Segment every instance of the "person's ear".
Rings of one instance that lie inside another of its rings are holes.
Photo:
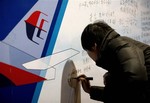
[[[96,51],[97,49],[97,45],[96,42],[92,48],[93,51]]]

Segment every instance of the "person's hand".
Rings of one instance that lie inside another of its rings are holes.
[[[83,74],[77,77],[79,81],[80,79],[82,86],[83,90],[87,93],[90,93],[90,88],[91,86],[89,80],[86,79],[86,75]]]

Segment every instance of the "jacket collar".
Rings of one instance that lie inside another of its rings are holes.
[[[120,36],[116,31],[112,30],[110,30],[103,38],[102,42],[99,48],[98,59],[96,61],[96,65],[101,66],[98,64],[101,64],[101,57],[105,49],[110,41],[115,38],[119,36]]]
[[[119,36],[120,36],[116,31],[112,30],[110,30],[104,37],[100,46],[100,52],[104,51],[105,48],[109,42],[111,40]]]

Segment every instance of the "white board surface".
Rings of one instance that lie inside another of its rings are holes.
[[[95,80],[91,81],[91,85],[96,85],[103,86],[103,75],[106,71],[99,67],[95,66],[95,63],[87,56],[86,52],[82,49],[80,41],[80,37],[83,30],[86,25],[95,21],[96,20],[103,20],[105,21],[117,31],[121,35],[123,35],[128,36],[145,43],[150,44],[150,1],[148,0],[69,0],[61,26],[53,52],[55,52],[70,48],[70,47],[74,49],[79,51],[80,53],[72,58],[77,70],[77,75],[84,74],[88,76],[92,76]],[[81,87],[81,103],[102,103],[98,101],[91,100],[88,94],[84,92]],[[56,77],[62,74],[63,69],[65,64],[63,62],[60,66],[56,66]],[[52,81],[47,81],[45,85],[44,86],[48,85],[49,83],[49,89],[53,91],[52,88]],[[40,98],[46,98],[41,94],[45,94],[48,92],[47,89],[43,89],[41,93]],[[56,81],[53,83],[57,84],[61,83],[60,81]],[[61,88],[59,87],[57,91],[60,91]],[[49,95],[53,95],[53,93],[49,93]]]

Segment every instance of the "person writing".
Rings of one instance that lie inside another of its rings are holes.
[[[80,80],[82,85],[83,90],[90,95],[90,98],[96,100],[101,101],[105,103],[150,103],[150,84],[149,80],[150,70],[150,46],[141,42],[128,37],[122,36],[119,34],[112,28],[106,23],[103,21],[98,21],[87,25],[83,31],[81,37],[81,43],[83,48],[87,53],[92,60],[94,60],[97,66],[101,67],[107,71],[104,75],[104,87],[100,86],[91,86],[91,85],[88,79],[86,79],[86,75],[82,74],[83,75],[78,76],[78,80]]]

